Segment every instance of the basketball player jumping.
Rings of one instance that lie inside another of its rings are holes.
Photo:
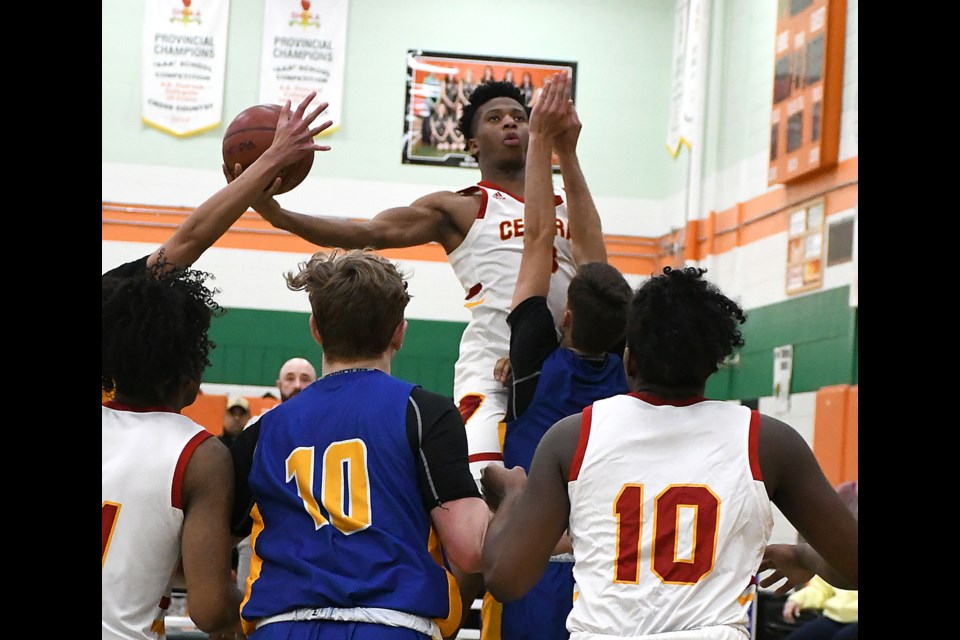
[[[480,167],[481,182],[456,192],[445,191],[428,194],[408,205],[387,209],[364,221],[338,217],[305,215],[282,209],[269,191],[252,206],[270,223],[320,246],[347,248],[400,248],[436,242],[442,246],[464,290],[471,317],[461,339],[459,355],[455,368],[454,397],[466,425],[471,467],[475,479],[479,480],[481,469],[489,463],[503,464],[499,427],[506,410],[507,389],[493,374],[498,360],[508,355],[509,339],[508,315],[523,248],[523,200],[529,112],[518,89],[511,83],[493,82],[476,87],[458,125]],[[568,286],[580,263],[577,242],[592,232],[588,227],[600,218],[577,213],[591,202],[576,152],[576,136],[563,139],[556,149],[564,182],[564,191],[557,191],[555,258],[548,304],[559,324]]]

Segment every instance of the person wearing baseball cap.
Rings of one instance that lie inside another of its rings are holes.
[[[228,397],[223,420],[223,433],[219,436],[221,440],[226,446],[230,447],[242,431],[250,417],[250,407],[249,402],[245,397],[238,395],[234,395]]]

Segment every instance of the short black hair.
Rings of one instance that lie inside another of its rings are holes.
[[[482,83],[478,85],[471,95],[468,103],[464,106],[461,117],[458,123],[458,129],[463,136],[468,139],[473,137],[473,120],[479,108],[488,101],[501,97],[507,97],[515,100],[521,105],[529,116],[530,108],[525,105],[524,97],[519,88],[510,82],[498,81],[487,83]]]
[[[206,287],[205,283],[211,274],[189,269],[170,269],[159,262],[156,266],[132,277],[102,276],[102,338],[101,389],[109,394],[115,392],[145,405],[165,405],[174,399],[184,380],[199,380],[209,364],[208,354],[215,345],[208,337],[211,318],[223,314],[223,309],[212,299],[216,291]]]
[[[741,307],[725,295],[713,284],[703,279],[704,269],[693,267],[674,269],[668,266],[663,268],[663,273],[648,280],[636,291],[630,306],[627,327],[627,345],[636,375],[645,382],[678,387],[703,385],[735,349],[746,344],[737,325],[745,323],[746,317]]]
[[[573,347],[586,352],[596,354],[607,352],[623,340],[626,326],[627,310],[632,294],[632,289],[622,274],[614,267],[606,263],[588,263],[580,266],[579,271],[568,286],[568,307],[572,314],[571,341]]]

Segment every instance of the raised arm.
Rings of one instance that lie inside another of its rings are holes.
[[[592,262],[607,262],[607,254],[600,217],[582,171],[576,151],[577,144],[582,126],[575,108],[571,105],[570,122],[564,133],[556,140],[556,148],[567,199],[571,244],[575,262],[580,265]]]
[[[223,168],[229,183],[200,205],[190,215],[162,245],[148,257],[147,266],[152,267],[162,255],[170,267],[186,267],[191,265],[228,230],[274,180],[278,172],[307,153],[329,150],[330,147],[316,144],[313,138],[333,124],[329,120],[316,127],[310,126],[328,106],[326,101],[307,113],[307,107],[316,95],[313,91],[292,112],[289,100],[281,110],[274,141],[261,156],[235,179],[228,167]]]
[[[410,205],[385,209],[369,220],[362,220],[331,216],[303,214],[283,209],[274,198],[275,188],[270,188],[252,206],[261,216],[275,227],[285,230],[319,246],[349,249],[379,249],[415,246],[432,242],[439,242],[448,253],[458,246],[469,227],[459,229],[456,222],[462,212],[472,221],[477,206],[472,199],[452,192],[437,192],[419,198]]]
[[[569,125],[572,106],[567,75],[554,74],[553,80],[546,81],[543,96],[532,111],[529,124],[529,142],[526,159],[524,195],[524,223],[523,252],[512,302],[514,308],[529,297],[548,295],[553,262],[554,238],[556,234],[556,209],[551,158],[555,141]]]

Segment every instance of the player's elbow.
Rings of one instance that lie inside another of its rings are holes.
[[[495,564],[491,567],[485,566],[483,572],[485,589],[493,595],[498,602],[504,603],[516,600],[523,596],[527,589],[522,587],[518,581],[511,575],[509,571],[504,571]]]
[[[202,632],[211,633],[235,625],[239,620],[239,599],[238,594],[231,594],[228,589],[224,589],[222,594],[213,597],[208,593],[198,597],[188,589],[188,611],[193,622]]]
[[[206,633],[211,633],[235,625],[239,618],[239,614],[226,607],[218,611],[210,610],[204,610],[196,611],[192,608],[189,608],[189,615],[197,628]]]

